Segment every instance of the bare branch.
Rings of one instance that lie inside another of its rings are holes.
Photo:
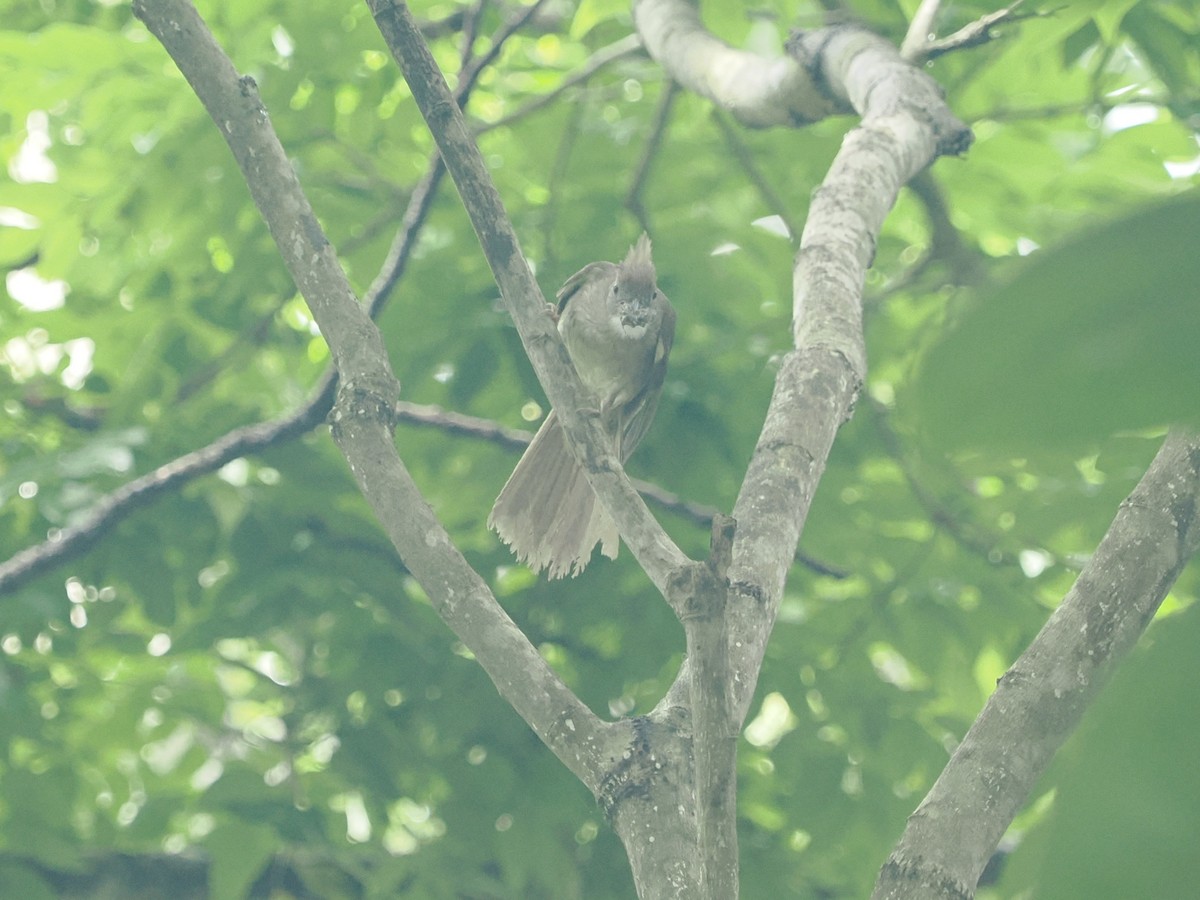
[[[673,81],[665,85],[651,122],[650,132],[636,166],[634,176],[625,196],[625,205],[634,214],[644,231],[651,232],[648,215],[642,200],[642,194],[654,160],[662,146],[670,113],[679,90],[678,85]]]
[[[923,73],[901,61],[895,48],[880,38],[857,29],[842,27],[797,36],[791,48],[810,70],[821,71],[828,87],[862,113],[862,124],[848,135],[824,182],[814,195],[793,270],[795,349],[784,358],[766,419],[733,513],[739,525],[731,574],[735,591],[730,603],[732,661],[737,689],[735,708],[740,717],[746,714],[786,578],[813,497],[838,428],[850,414],[866,370],[862,325],[862,290],[867,267],[874,256],[876,238],[901,186],[941,153],[961,151],[970,140],[969,132],[945,107],[936,85]]]
[[[790,55],[771,59],[750,52],[734,49],[708,32],[701,22],[697,4],[684,0],[638,0],[634,4],[634,18],[637,30],[651,56],[683,87],[710,100],[746,125],[756,127],[805,125],[834,114],[850,112],[844,102],[829,94],[800,61]]]
[[[126,484],[104,497],[76,524],[55,531],[47,541],[19,552],[0,565],[0,596],[14,591],[33,578],[72,558],[79,556],[108,534],[117,522],[191,480],[214,471],[233,459],[306,433],[322,421],[332,403],[333,381],[326,379],[312,399],[304,407],[282,418],[235,429],[202,448],[179,457]]]
[[[1017,13],[1017,8],[1022,5],[1023,0],[1015,0],[1009,6],[981,17],[945,38],[929,41],[922,51],[915,59],[931,59],[950,52],[987,43],[995,38],[992,29],[1003,23],[1017,21],[1039,15],[1047,15],[1051,13]]]
[[[333,434],[362,490],[407,567],[428,594],[435,609],[471,651],[502,694],[568,768],[594,790],[627,736],[624,727],[602,723],[562,682],[497,603],[484,582],[464,560],[426,504],[395,451],[391,430],[393,401],[398,390],[379,332],[357,301],[307,201],[250,80],[239,76],[193,7],[185,0],[135,0],[135,12],[166,48],[213,117],[234,154],[281,253],[328,342],[342,380],[332,417]],[[458,106],[447,96],[448,105],[457,114]]]
[[[532,434],[522,430],[508,428],[493,421],[446,410],[436,406],[399,401],[394,409],[398,423],[435,428],[445,433],[485,440],[509,449],[524,449],[532,439]],[[698,526],[711,529],[714,518],[722,514],[717,508],[686,500],[656,484],[638,479],[632,479],[633,486],[641,495],[665,510],[676,514]],[[838,579],[845,579],[849,573],[798,550],[796,560],[818,574]]]
[[[714,109],[712,117],[733,157],[745,172],[750,182],[758,192],[766,208],[776,215],[782,220],[788,231],[789,239],[793,240],[798,233],[795,220],[790,214],[786,203],[758,166],[750,150],[727,118],[720,110]]]
[[[924,800],[908,821],[905,831],[882,870],[873,895],[874,900],[969,898],[999,840],[1052,759],[1121,660],[1134,645],[1188,560],[1200,549],[1200,518],[1192,512],[1200,506],[1200,436],[1173,430],[1139,484],[1120,506],[1111,526],[1074,585],[1029,647],[998,682],[997,688]]]
[[[868,409],[873,415],[883,446],[892,457],[902,472],[912,494],[932,523],[940,528],[963,548],[975,555],[995,565],[1018,565],[1018,560],[1014,554],[1001,550],[1001,535],[989,533],[982,529],[965,524],[928,488],[923,484],[901,445],[899,437],[890,423],[887,410],[879,402],[868,400]]]
[[[731,709],[732,672],[730,667],[726,607],[730,596],[728,574],[736,525],[732,518],[723,514],[713,520],[710,554],[707,562],[694,564],[675,586],[685,599],[686,609],[683,621],[687,642],[688,678],[695,771],[699,861],[702,868],[700,900],[721,900],[738,897],[738,847],[736,823],[736,750],[739,728]]]

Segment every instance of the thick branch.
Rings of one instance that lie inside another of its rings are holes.
[[[809,124],[833,114],[850,112],[847,107],[825,91],[810,71],[792,57],[766,58],[753,53],[732,48],[708,32],[701,23],[697,4],[684,0],[636,0],[634,7],[635,25],[650,55],[681,85],[726,110],[745,125],[759,127]]]
[[[188,0],[135,0],[135,12],[165,47],[204,104],[230,146],[285,261],[330,346],[342,383],[334,415],[334,434],[356,478],[401,557],[430,597],[435,609],[474,654],[502,694],[568,768],[594,791],[624,742],[627,729],[602,723],[558,678],[496,602],[482,579],[467,564],[418,492],[395,451],[391,431],[392,408],[398,388],[377,328],[357,301],[301,189],[251,80],[240,77]]]
[[[904,833],[882,870],[873,897],[877,900],[969,898],[993,850],[1038,780],[1121,659],[1130,651],[1189,559],[1200,549],[1200,435],[1172,432],[1141,481],[1120,507],[1110,528],[1076,582],[1030,646],[999,681],[997,688],[925,799],[909,819]]]
[[[736,743],[739,727],[730,717],[730,678],[726,613],[729,587],[727,576],[735,530],[734,520],[723,515],[713,519],[711,556],[705,563],[692,565],[673,587],[680,592],[687,649],[689,694],[695,767],[698,854],[702,871],[700,900],[724,900],[738,895],[738,862],[736,820]]]
[[[790,48],[811,70],[820,71],[827,86],[862,113],[862,124],[848,134],[810,208],[793,271],[795,349],[784,359],[764,426],[733,513],[739,525],[731,577],[730,634],[736,720],[741,721],[749,705],[794,551],[838,428],[848,418],[867,371],[862,326],[862,289],[881,226],[902,185],[942,153],[962,151],[970,140],[970,132],[943,106],[937,86],[926,75],[902,62],[893,46],[872,34],[850,27],[800,35]]]
[[[552,320],[546,315],[544,303],[485,164],[457,106],[451,102],[448,89],[425,44],[406,5],[392,0],[367,0],[374,18],[400,67],[463,200],[487,260],[536,373],[559,417],[574,452],[582,460],[581,447],[591,449],[587,456],[600,462],[595,468],[585,466],[589,482],[616,521],[624,539],[653,582],[665,593],[670,574],[686,563],[686,559],[653,518],[610,449],[598,417],[581,415],[579,410],[595,405],[580,383]]]

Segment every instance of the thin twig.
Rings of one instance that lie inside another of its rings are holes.
[[[679,90],[678,84],[670,79],[664,86],[652,120],[650,133],[646,141],[625,199],[625,205],[634,214],[644,231],[651,232],[648,215],[642,202],[642,194],[653,162],[662,146],[672,106]]]
[[[558,250],[553,239],[560,233],[556,226],[560,211],[564,205],[572,202],[570,171],[570,160],[583,132],[582,126],[588,107],[583,102],[569,105],[567,119],[556,148],[554,159],[547,174],[548,200],[544,207],[539,229],[543,244],[542,264],[548,267],[552,266],[558,261]]]
[[[755,161],[752,152],[741,139],[738,131],[733,128],[726,115],[714,107],[712,117],[733,157],[737,161],[760,196],[765,206],[782,220],[793,240],[797,238],[799,233],[795,226],[795,222],[788,211],[787,204],[770,183]]]
[[[961,547],[995,565],[1017,565],[1018,561],[1015,555],[1001,548],[1000,535],[980,533],[980,529],[967,526],[938,498],[922,483],[901,444],[899,437],[892,428],[886,408],[875,400],[868,399],[867,407],[871,413],[885,448],[900,468],[915,499],[933,524],[939,527]]]
[[[1040,12],[1016,13],[1017,8],[1022,5],[1023,0],[1015,0],[1007,7],[983,16],[946,37],[928,42],[920,59],[927,60],[957,50],[975,46],[992,41],[995,37],[991,29],[1003,23],[1052,14],[1052,11]]]
[[[520,106],[512,112],[493,122],[473,124],[473,133],[478,136],[497,128],[508,126],[547,106],[568,90],[587,81],[600,70],[615,61],[635,54],[641,50],[641,42],[636,34],[631,34],[597,51],[579,67],[569,74],[553,89]]]

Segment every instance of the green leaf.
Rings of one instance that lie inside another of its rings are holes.
[[[922,422],[932,438],[954,447],[1023,452],[1044,444],[1079,447],[1099,441],[1115,432],[1159,427],[1178,422],[1200,424],[1200,251],[1200,192],[1194,192],[1105,224],[1057,248],[1036,252],[1018,274],[966,312],[949,335],[927,353],[915,388]]]
[[[247,897],[250,888],[272,857],[280,841],[272,829],[237,820],[217,826],[203,841],[211,856],[212,862],[209,885],[212,897],[233,898]]]
[[[54,900],[58,895],[53,886],[48,883],[31,867],[14,860],[2,860],[0,864],[0,896],[18,898],[25,900]]]

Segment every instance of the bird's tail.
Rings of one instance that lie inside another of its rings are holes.
[[[589,562],[594,547],[599,541],[603,555],[615,559],[619,548],[619,531],[606,510],[598,503],[582,469],[570,452],[563,432],[552,410],[540,428],[496,500],[487,522],[511,548],[517,557],[536,571],[546,569],[551,579],[579,574]]]

